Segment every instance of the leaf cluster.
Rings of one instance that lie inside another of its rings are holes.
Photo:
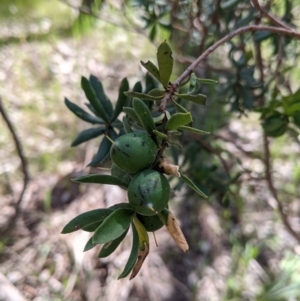
[[[88,101],[86,105],[90,112],[88,112],[78,106],[74,103],[65,98],[65,103],[69,110],[79,118],[91,124],[99,126],[87,129],[78,134],[70,146],[76,146],[87,141],[105,134],[114,139],[115,139],[121,134],[122,124],[118,118],[118,117],[121,112],[128,99],[123,93],[129,89],[129,84],[127,78],[123,79],[120,85],[118,98],[115,107],[113,107],[112,103],[105,94],[101,81],[92,74],[88,79],[84,77],[81,78],[81,86]],[[104,137],[95,156],[88,166],[96,166],[108,160],[108,154],[112,143],[105,137]]]

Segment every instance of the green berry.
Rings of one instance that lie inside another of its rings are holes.
[[[168,181],[165,176],[161,173],[157,171],[147,169],[149,170],[144,170],[137,174],[131,181],[128,188],[128,196],[129,202],[132,206],[134,210],[138,213],[142,215],[151,216],[157,213],[162,211],[166,206],[168,202],[170,195],[170,186]]]
[[[137,213],[137,217],[139,220],[143,225],[148,232],[153,232],[158,230],[164,226],[163,222],[161,220],[158,215],[148,216],[146,216],[138,214]]]
[[[122,136],[117,139],[112,146],[110,151],[110,155],[112,160],[119,168],[128,173],[136,173],[142,170],[149,168],[155,160],[157,153],[157,147],[155,143],[152,138],[145,133],[130,133]]]

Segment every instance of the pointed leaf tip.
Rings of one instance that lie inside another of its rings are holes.
[[[145,69],[156,79],[160,82],[160,74],[158,69],[149,59],[146,63],[142,61],[140,61],[140,62]]]
[[[201,196],[204,198],[208,198],[208,196],[199,189],[192,180],[183,174],[181,170],[179,170],[179,171],[181,175],[181,179],[196,192]]]
[[[206,95],[200,94],[196,95],[184,94],[179,94],[175,93],[176,96],[183,99],[191,101],[197,104],[204,105],[206,105],[206,97],[207,99]]]

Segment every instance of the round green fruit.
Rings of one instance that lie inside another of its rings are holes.
[[[157,153],[157,147],[155,143],[152,138],[145,133],[130,133],[122,136],[117,139],[112,146],[110,151],[110,155],[112,160],[119,168],[128,173],[136,173],[142,170],[149,168],[155,160]]]
[[[161,220],[158,215],[148,216],[146,216],[138,214],[137,213],[137,217],[139,220],[143,225],[148,232],[153,232],[158,230],[164,226],[163,222]]]
[[[161,173],[157,171],[147,169],[149,170],[144,170],[137,174],[131,181],[128,188],[128,196],[129,202],[132,206],[134,210],[138,213],[142,215],[150,216],[154,215],[158,212],[161,212],[166,206],[168,202],[170,195],[170,186],[168,181],[165,176]]]

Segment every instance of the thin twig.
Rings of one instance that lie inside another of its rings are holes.
[[[263,140],[264,138],[265,165],[266,179],[268,186],[269,189],[277,204],[279,213],[282,221],[286,228],[289,233],[296,239],[299,244],[300,242],[300,237],[294,230],[291,226],[288,219],[288,216],[285,214],[283,206],[278,197],[278,194],[276,189],[273,183],[271,168],[270,155],[269,142],[267,137],[264,133]]]
[[[20,210],[20,206],[23,200],[30,178],[28,168],[28,164],[25,155],[24,155],[22,146],[20,140],[17,135],[14,127],[3,105],[3,103],[1,97],[0,98],[0,113],[1,113],[8,128],[11,134],[16,147],[16,149],[21,161],[21,168],[23,175],[23,188],[20,195],[18,199],[15,203],[15,213],[11,218],[8,224],[10,226],[6,228],[9,229],[14,225],[15,221],[19,214]]]
[[[300,33],[298,33],[292,29],[293,30],[288,30],[284,28],[280,28],[276,27],[260,25],[249,25],[251,26],[242,27],[230,33],[221,39],[210,47],[191,64],[177,79],[174,83],[174,84],[177,88],[181,82],[182,83],[184,79],[188,77],[195,69],[199,63],[205,59],[214,51],[220,46],[234,37],[242,34],[248,32],[264,31],[268,31],[279,34],[286,35],[296,38],[300,40]]]
[[[129,32],[134,32],[134,33],[138,32],[136,30],[131,28],[132,27],[125,26],[125,24],[123,24],[119,23],[107,18],[102,15],[94,13],[92,10],[83,6],[78,6],[74,5],[67,1],[63,0],[59,0],[59,1],[76,10],[84,14],[89,15],[95,18],[103,21],[116,27],[121,28]],[[139,31],[138,33],[140,33]]]
[[[180,84],[194,71],[197,66],[221,45],[230,40],[234,37],[243,34],[247,32],[266,31],[290,36],[296,38],[300,40],[300,33],[298,33],[294,30],[288,30],[284,28],[280,28],[276,27],[260,25],[251,25],[249,26],[242,27],[230,33],[221,39],[210,47],[197,58],[183,73],[178,77],[174,83],[170,84],[168,91],[166,92],[159,108],[159,111],[164,112],[167,104],[171,99]]]
[[[262,7],[261,6],[258,1],[259,0],[252,0],[252,2],[253,6],[257,9],[264,15],[270,19],[274,24],[285,28],[289,30],[293,30],[293,28],[288,25],[284,22],[275,16],[273,15]]]
[[[278,50],[277,63],[275,73],[274,75],[276,84],[275,85],[276,88],[279,89],[280,79],[280,68],[282,63],[284,48],[284,38],[282,35],[279,40],[278,46]]]
[[[273,180],[270,156],[269,142],[267,137],[265,133],[263,133],[264,156],[265,176],[268,187],[272,195],[276,201],[277,203],[278,209],[281,219],[287,230],[300,244],[300,237],[292,228],[288,220],[288,217],[284,212],[283,206],[278,197],[277,191],[274,185]],[[260,73],[260,80],[262,84],[264,83],[265,79],[261,55],[261,49],[260,44],[256,43],[256,52],[257,50],[256,57],[257,57],[256,62],[258,66]],[[264,96],[263,94],[261,97],[260,104],[263,105],[265,101]]]

